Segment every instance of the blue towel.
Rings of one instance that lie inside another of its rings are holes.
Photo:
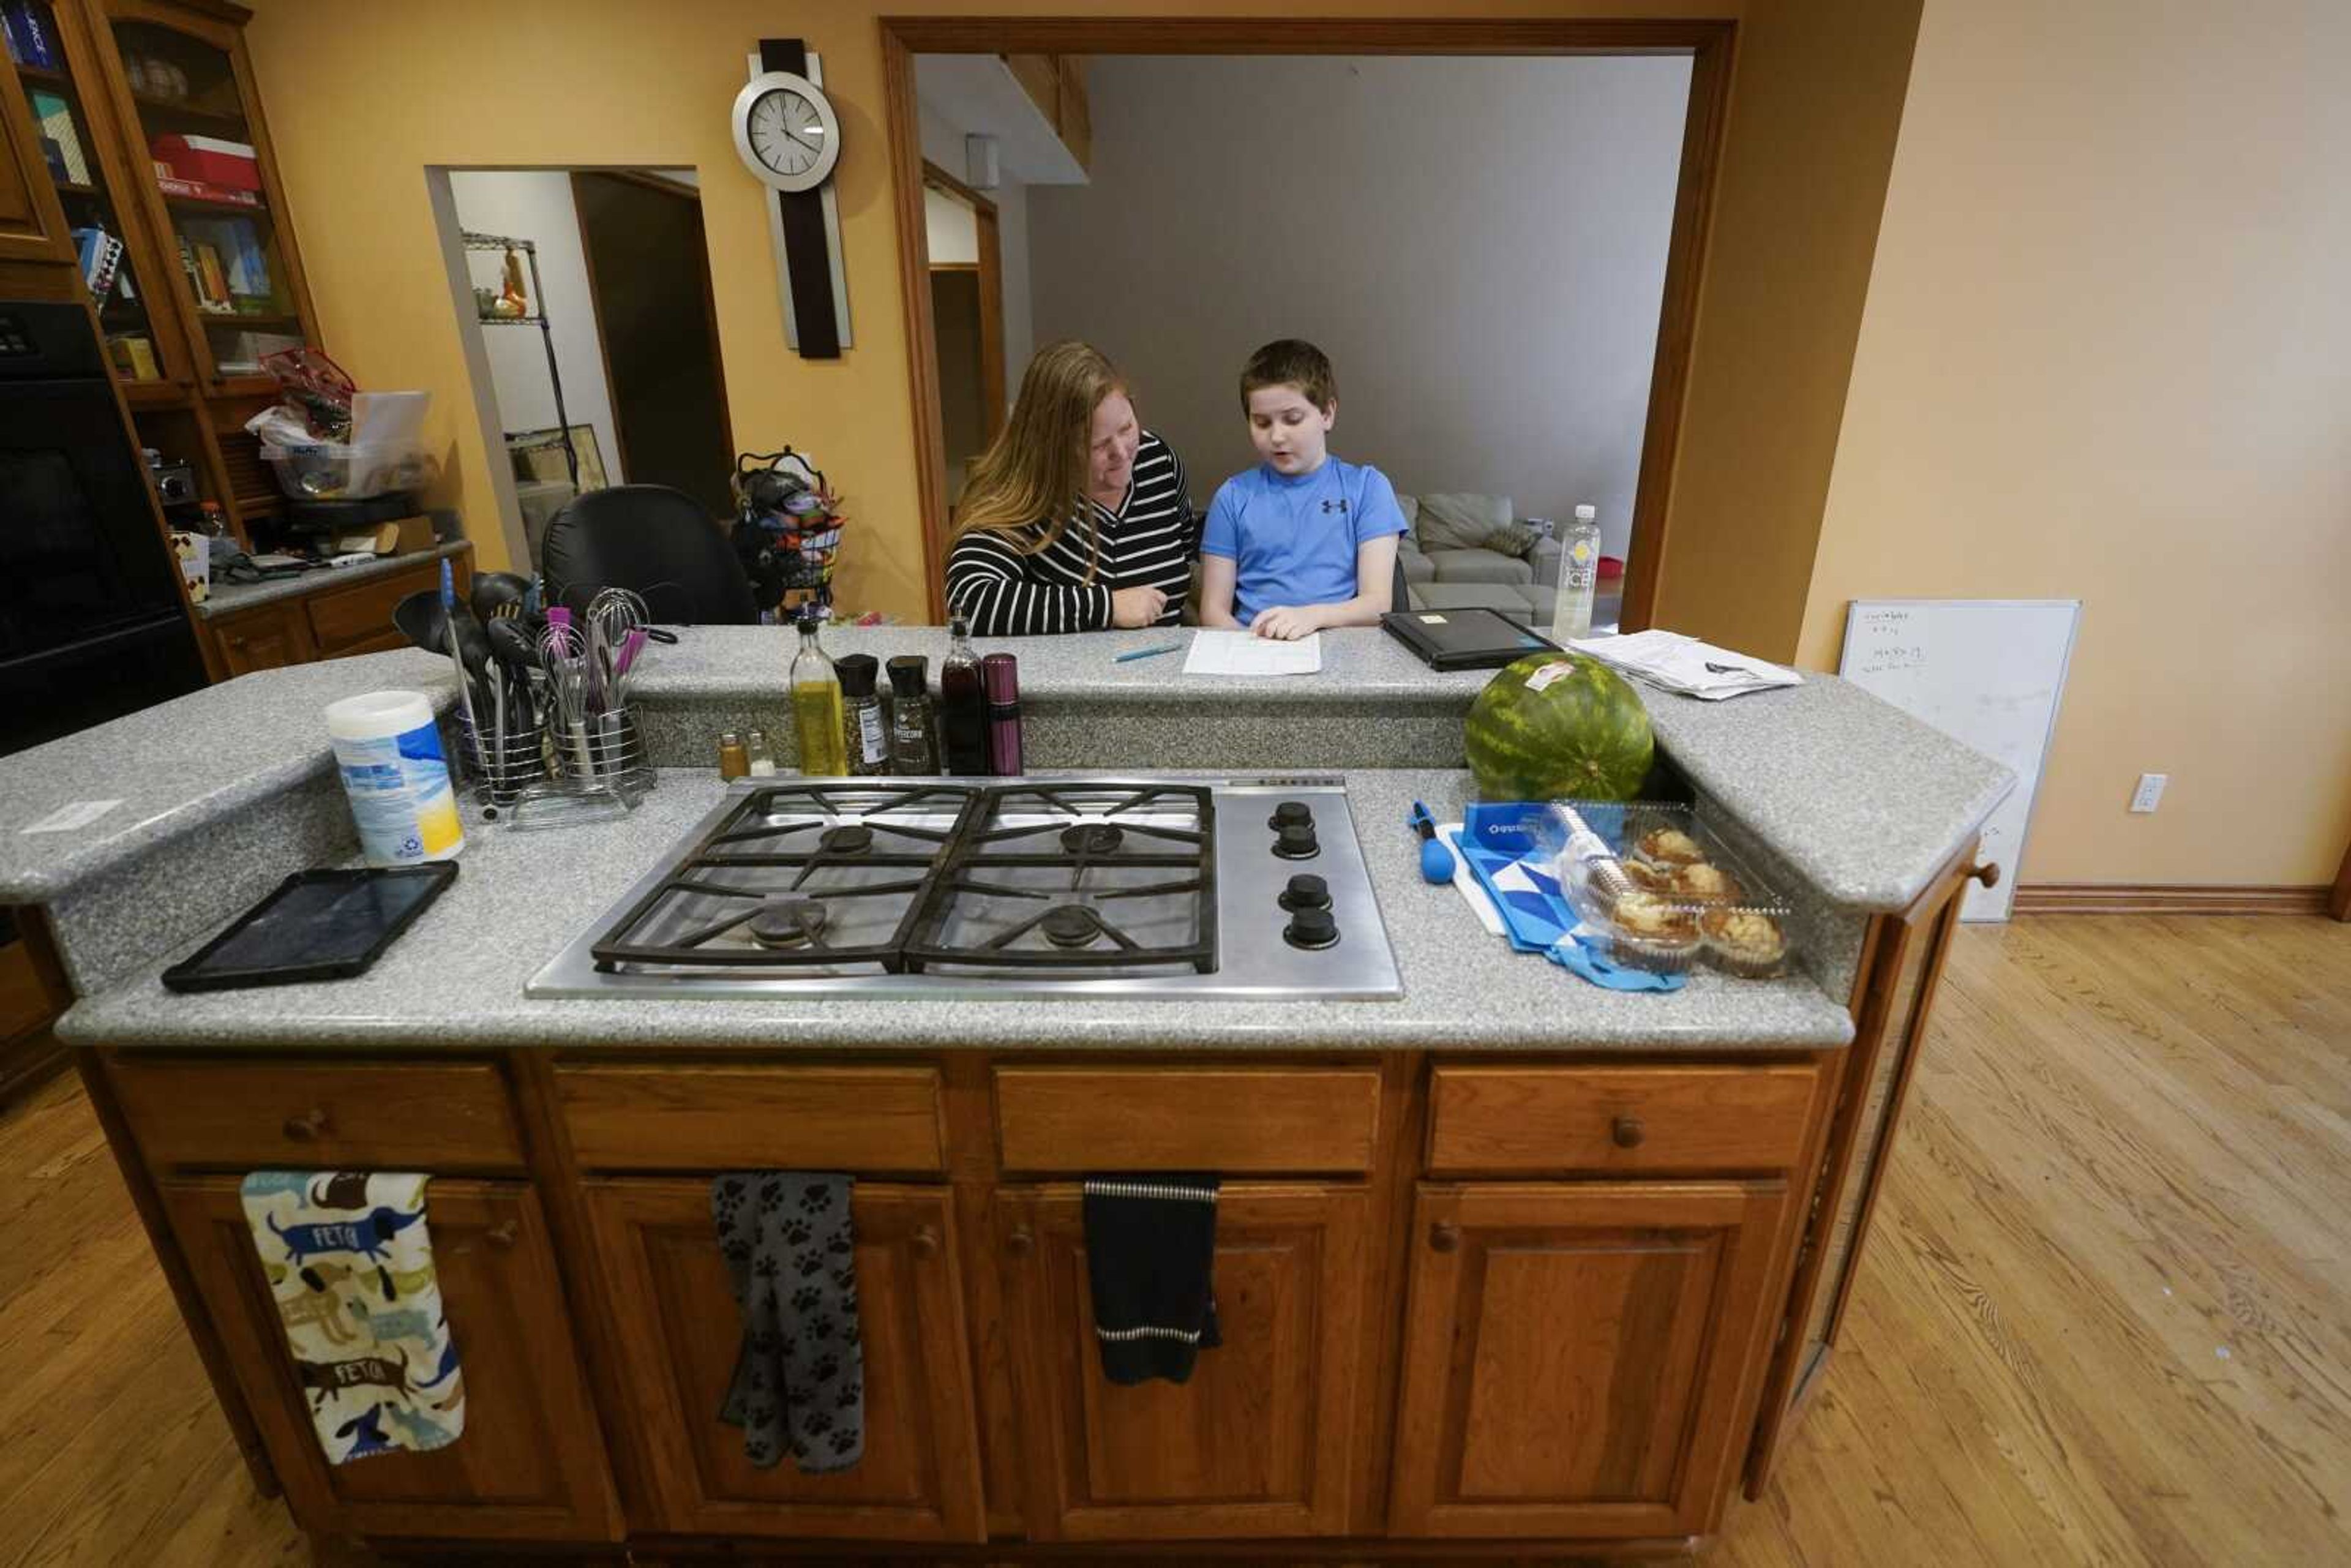
[[[1593,984],[1614,990],[1670,992],[1683,988],[1687,976],[1663,975],[1615,964],[1605,955],[1604,945],[1580,940],[1581,921],[1554,874],[1541,861],[1479,846],[1466,831],[1453,835],[1453,841],[1501,915],[1507,937],[1516,951],[1543,953],[1553,962]]]

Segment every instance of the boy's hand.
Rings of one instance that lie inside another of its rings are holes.
[[[1279,640],[1298,640],[1313,633],[1321,628],[1321,619],[1313,607],[1274,606],[1261,611],[1251,622],[1250,630],[1255,636]]]
[[[1165,610],[1167,595],[1162,591],[1149,586],[1140,586],[1113,591],[1111,621],[1113,627],[1126,629],[1144,628],[1155,624]]]

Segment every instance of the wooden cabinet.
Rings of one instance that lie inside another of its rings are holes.
[[[744,1432],[718,1419],[737,1358],[740,1317],[714,1230],[708,1178],[590,1180],[587,1191],[601,1271],[618,1332],[623,1402],[653,1473],[661,1530],[688,1533],[904,1541],[981,1541],[985,1534],[975,1407],[968,1365],[951,1195],[945,1189],[860,1183],[853,1195],[854,1254],[864,1362],[865,1448],[858,1465],[839,1474],[804,1475],[789,1461],[760,1469],[743,1456]]]
[[[1091,1307],[1081,1191],[1075,1186],[999,1189],[993,1210],[1020,1418],[1028,1534],[1038,1540],[1146,1540],[1340,1534],[1346,1529],[1355,1364],[1361,1346],[1367,1198],[1362,1188],[1343,1186],[1228,1184],[1220,1192],[1213,1269],[1222,1346],[1201,1353],[1189,1382],[1114,1385],[1102,1375]]]
[[[317,654],[299,605],[280,602],[235,615],[214,618],[204,623],[214,643],[221,667],[228,677],[313,662]]]
[[[1787,1188],[1777,1181],[1422,1186],[1416,1204],[1389,1522],[1396,1535],[1551,1538],[1677,1538],[1711,1529],[1738,1448],[1737,1409],[1773,1317],[1766,1293]]]
[[[1974,865],[1972,843],[1931,883],[1928,892],[1903,915],[1880,916],[1871,924],[1855,995],[1855,1040],[1838,1066],[1842,1081],[1791,1290],[1785,1327],[1773,1354],[1747,1474],[1747,1496],[1759,1497],[1805,1402],[1834,1352],[1908,1087],[1928,1033],[1932,1000],[1970,881],[1997,873]]]
[[[458,1442],[429,1453],[398,1452],[330,1467],[319,1444],[244,1214],[235,1177],[165,1180],[160,1188],[172,1228],[298,1520],[313,1531],[466,1539],[601,1541],[618,1539],[621,1525],[598,1427],[581,1377],[541,1207],[532,1187],[517,1183],[435,1179],[427,1190],[427,1215],[444,1309],[463,1360],[466,1385],[465,1427]]]
[[[72,262],[74,252],[64,214],[54,193],[40,149],[39,134],[19,78],[19,68],[5,58],[0,58],[0,261],[61,265]]]

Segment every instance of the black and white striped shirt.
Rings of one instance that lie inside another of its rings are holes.
[[[1177,624],[1188,593],[1190,567],[1197,547],[1197,528],[1183,465],[1166,444],[1147,430],[1141,435],[1126,499],[1115,511],[1088,499],[1084,516],[1072,521],[1053,544],[1033,554],[1020,555],[995,530],[971,530],[955,539],[946,562],[946,601],[950,611],[968,615],[974,635],[994,636],[1083,632],[1110,627],[1113,591],[1146,585],[1165,591],[1167,601],[1156,624]],[[1084,580],[1096,529],[1101,538],[1101,557],[1092,584]]]

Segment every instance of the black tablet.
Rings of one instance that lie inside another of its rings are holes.
[[[1557,644],[1497,611],[1479,609],[1389,612],[1380,618],[1384,629],[1439,671],[1499,668],[1531,653],[1559,651]]]
[[[362,973],[456,876],[458,865],[453,861],[406,867],[309,871],[295,873],[196,953],[162,974],[164,987],[178,991],[200,991],[346,977]]]

